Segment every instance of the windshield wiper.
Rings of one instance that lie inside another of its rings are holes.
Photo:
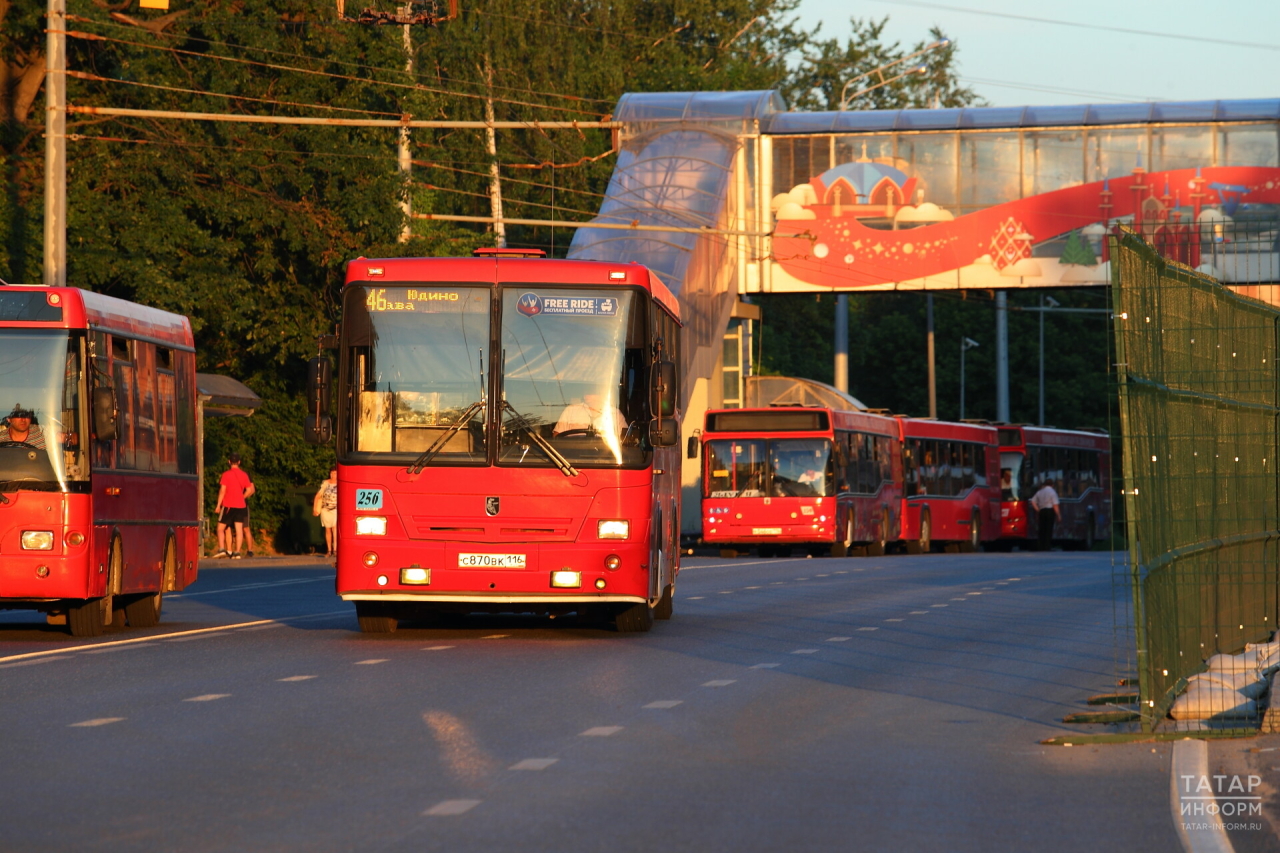
[[[526,418],[509,403],[504,400],[502,404],[504,411],[512,413],[514,426],[525,433],[531,440],[566,477],[576,477],[579,473],[564,455],[562,454],[533,428],[529,424]]]
[[[423,469],[445,445],[451,437],[468,424],[475,412],[484,406],[484,401],[477,401],[472,403],[454,423],[426,450],[408,467],[409,474],[420,474]]]

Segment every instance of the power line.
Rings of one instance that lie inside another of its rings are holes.
[[[157,35],[172,38],[180,38],[184,41],[200,43],[304,60],[322,61],[328,64],[357,69],[397,74],[404,74],[403,69],[397,69],[339,60],[327,57],[321,58],[306,55],[291,51],[283,51],[198,37],[186,33],[170,32],[162,32]],[[612,105],[616,100],[594,98],[506,86],[496,85],[491,87],[498,90],[548,96],[580,102],[591,102]],[[109,27],[132,32],[134,27],[114,22],[102,21],[69,14],[66,19],[98,26]],[[438,81],[473,86],[488,86],[484,83],[440,76],[438,74],[433,77]]]
[[[933,9],[968,14],[1077,28],[1082,29],[1179,40],[1280,52],[1280,45],[1248,42],[1210,37],[1134,29],[1100,24],[1047,18],[946,5],[920,0],[876,0],[884,4],[918,8]]]
[[[1145,101],[1156,101],[1161,99],[1148,96],[1126,95],[1044,86],[1040,86],[979,78],[966,76],[955,78],[962,82],[1016,89],[1060,94],[1077,95],[1085,97],[1098,98],[1120,102]]]

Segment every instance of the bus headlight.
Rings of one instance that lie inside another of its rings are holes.
[[[577,588],[581,586],[581,573],[576,571],[561,570],[552,572],[551,577],[551,586],[554,588]]]
[[[597,535],[599,539],[629,539],[629,521],[625,520],[600,520],[597,526]]]
[[[52,550],[54,539],[53,531],[30,530],[21,532],[21,548],[24,550]]]
[[[387,520],[385,517],[373,516],[357,516],[355,519],[355,531],[357,535],[386,535],[387,527]]]

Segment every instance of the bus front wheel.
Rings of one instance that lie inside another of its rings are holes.
[[[355,601],[358,623],[362,633],[393,633],[397,630],[399,619],[395,616],[390,614],[382,604],[378,602]]]
[[[929,554],[932,548],[931,531],[931,518],[928,512],[924,511],[921,515],[918,539],[908,542],[908,552],[914,554]]]
[[[618,633],[641,633],[649,631],[654,623],[654,609],[646,602],[632,605],[618,612],[615,617],[615,625]]]

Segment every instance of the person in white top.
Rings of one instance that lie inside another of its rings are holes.
[[[1037,512],[1037,522],[1038,544],[1039,550],[1044,551],[1050,550],[1055,522],[1061,520],[1058,494],[1047,479],[1042,486],[1033,496],[1030,501],[1031,505]]]
[[[584,402],[571,404],[566,407],[553,429],[553,436],[572,431],[592,430],[599,433],[610,434],[621,437],[627,427],[627,422],[620,410],[613,406],[609,406],[600,394],[586,394],[583,398]]]

